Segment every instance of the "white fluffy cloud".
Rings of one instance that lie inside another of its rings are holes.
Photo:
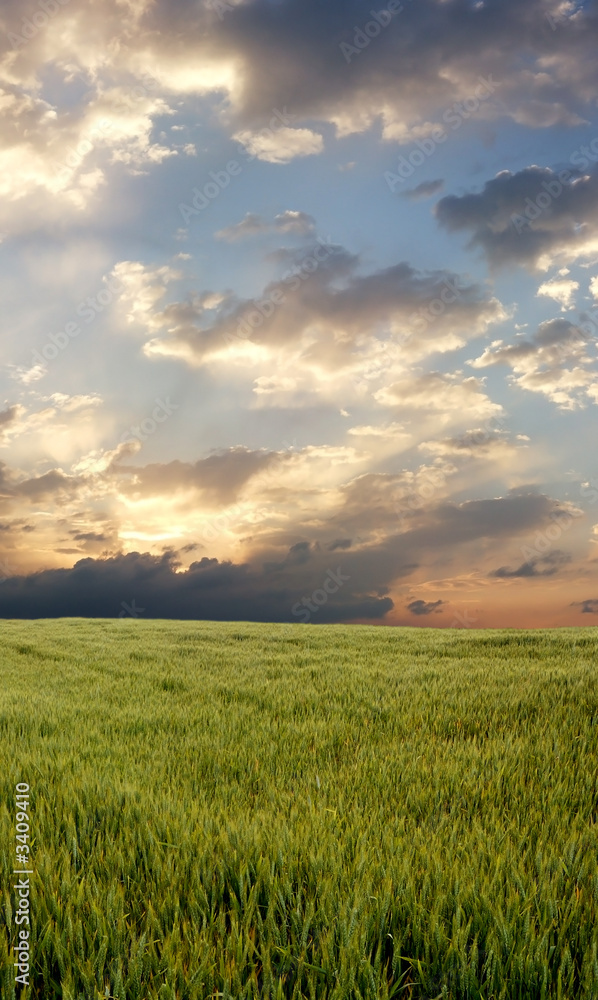
[[[598,390],[598,372],[595,367],[595,359],[587,352],[592,335],[591,331],[562,319],[543,322],[531,338],[520,337],[511,345],[496,340],[476,359],[468,363],[475,368],[484,368],[501,365],[509,366],[516,374],[510,378],[512,384],[529,391],[543,394],[562,409],[574,409],[582,405],[586,399],[596,401]]]
[[[553,278],[539,286],[537,295],[549,297],[561,305],[562,312],[574,308],[575,303],[575,294],[579,288],[579,282],[565,278]]]
[[[249,154],[263,161],[278,164],[285,164],[298,157],[303,157],[317,154],[323,151],[323,139],[321,135],[309,129],[283,127],[274,132],[268,128],[261,132],[252,132],[248,130],[241,130],[233,136],[245,149]]]

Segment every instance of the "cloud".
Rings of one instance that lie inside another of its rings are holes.
[[[405,6],[348,65],[342,47],[353,45],[358,28],[371,22],[371,4],[358,0],[349,13],[343,0],[333,0],[324,7],[316,0],[257,0],[227,4],[226,16],[219,17],[214,4],[189,5],[186,0],[126,3],[84,0],[59,11],[23,45],[12,48],[8,32],[20,30],[24,12],[16,0],[5,0],[2,12],[0,139],[4,214],[9,226],[31,226],[42,217],[51,223],[89,209],[116,166],[135,172],[154,169],[168,158],[196,153],[194,143],[170,141],[164,129],[155,140],[156,126],[199,97],[209,100],[224,134],[239,140],[255,157],[277,165],[324,150],[318,125],[332,125],[340,136],[363,131],[380,122],[384,140],[407,143],[449,127],[451,113],[462,124],[458,105],[483,92],[475,117],[489,122],[504,117],[531,128],[577,125],[593,103],[598,75],[594,57],[598,30],[594,10],[584,7],[569,16],[557,0],[503,0],[499,10],[494,3],[471,5],[422,0]],[[41,95],[48,70],[66,84],[82,81],[82,93],[63,110]],[[294,124],[274,131],[266,126],[277,110],[291,109]],[[553,13],[559,29],[552,31],[546,15]],[[169,132],[176,139],[182,126],[178,122]]]
[[[172,113],[163,97],[139,87],[141,93],[132,98],[130,86],[98,82],[73,106],[60,107],[34,94],[41,86],[39,75],[46,60],[41,56],[39,65],[32,67],[34,78],[30,88],[3,78],[3,65],[0,60],[0,224],[9,233],[23,232],[41,223],[54,224],[90,211],[115,164],[122,164],[132,172],[161,163],[166,158],[177,155],[180,150],[153,142],[154,119]],[[26,54],[34,58],[35,50],[34,46]],[[17,55],[13,68],[20,62]]]
[[[164,304],[165,295],[177,276],[167,268],[148,268],[139,262],[123,262],[115,268],[115,276],[127,286],[119,299],[128,321],[150,336],[143,350],[150,357],[176,357],[195,365],[234,363],[249,376],[252,371],[257,395],[271,398],[272,403],[295,396],[301,406],[303,393],[332,391],[337,380],[353,376],[362,383],[373,383],[372,375],[405,371],[411,360],[458,348],[505,317],[503,306],[476,282],[465,283],[449,271],[420,272],[404,262],[367,274],[360,273],[360,258],[323,239],[298,251],[280,250],[276,256],[276,266],[286,268],[277,280],[272,280],[256,298],[242,300],[229,291],[217,295],[211,292],[194,293],[185,300]],[[278,373],[291,368],[292,375]]]
[[[579,283],[570,279],[560,278],[562,279],[553,279],[542,284],[538,289],[537,296],[546,296],[561,304],[562,312],[573,308],[575,303],[575,292],[580,288]]]
[[[429,414],[437,415],[441,425],[447,423],[457,415],[461,416],[466,413],[468,419],[479,419],[497,417],[502,411],[500,404],[492,403],[483,390],[483,381],[474,377],[464,378],[456,374],[447,374],[436,371],[402,379],[378,391],[375,397],[382,404],[393,407],[398,411],[406,410],[412,412],[425,411]]]
[[[301,236],[307,236],[315,233],[315,221],[312,216],[300,211],[286,210],[275,217],[273,221],[269,222],[258,215],[253,213],[247,213],[242,221],[215,233],[217,239],[235,242],[248,237],[271,233],[283,233]]]
[[[352,543],[351,539],[337,539],[328,546],[328,551],[345,550],[351,548]]]
[[[260,216],[256,214],[248,212],[240,222],[225,228],[215,233],[215,238],[229,242],[235,242],[244,238],[261,234],[268,231],[268,226]]]
[[[542,322],[532,338],[519,337],[516,343],[505,346],[502,341],[495,341],[484,351],[483,356],[469,363],[474,367],[480,368],[507,363],[516,371],[534,370],[544,365],[552,366],[564,360],[581,360],[585,355],[585,351],[590,338],[589,334],[566,319],[554,319]]]
[[[169,283],[183,276],[181,272],[167,265],[148,267],[137,261],[124,260],[117,263],[113,269],[111,276],[118,280],[120,289],[119,306],[125,313],[126,320],[129,325],[139,324],[143,326],[159,328],[154,319],[156,307],[166,295]]]
[[[513,456],[519,448],[524,447],[529,440],[525,435],[518,435],[515,442],[510,440],[506,432],[492,426],[493,422],[499,424],[497,419],[493,418],[488,427],[469,430],[462,434],[439,440],[424,441],[419,445],[419,449],[440,457],[469,457],[489,459],[495,462],[502,457],[508,458]]]
[[[484,368],[507,364],[516,374],[510,380],[512,384],[529,391],[541,393],[565,411],[581,406],[587,398],[595,402],[598,398],[598,371],[594,368],[582,367],[594,365],[594,360],[587,352],[592,339],[593,324],[577,326],[564,319],[553,319],[540,324],[536,332],[531,338],[519,337],[515,343],[508,345],[499,340],[495,341],[477,358],[468,362],[474,368]]]
[[[269,130],[255,133],[248,130],[241,130],[232,137],[243,146],[246,152],[260,160],[275,164],[285,164],[298,157],[310,156],[321,153],[324,147],[322,136],[311,129],[283,127],[276,132]]]
[[[529,372],[516,379],[512,379],[512,382],[529,391],[542,393],[562,410],[573,410],[584,406],[584,396],[593,403],[598,403],[598,373],[594,371],[588,371],[578,367],[570,369],[558,369]]]
[[[435,613],[441,613],[436,610],[445,603],[441,599],[434,602],[426,602],[423,600],[419,599],[413,601],[407,605],[407,610],[409,610],[412,615],[419,616],[426,616]]]
[[[500,164],[499,144],[520,133],[519,151],[534,147],[530,129],[555,129],[565,161],[590,128],[571,130],[596,109],[598,20],[593,4],[576,13],[560,0],[416,0],[378,31],[366,0],[242,0],[229,3],[223,16],[206,0],[80,0],[65,5],[17,50],[6,35],[30,15],[17,0],[4,0],[0,17],[0,239],[15,233],[5,278],[7,332],[24,359],[40,336],[62,343],[65,319],[114,266],[122,288],[93,328],[48,365],[41,396],[38,366],[18,368],[0,415],[0,439],[11,448],[10,464],[0,466],[0,533],[14,572],[25,578],[68,567],[62,605],[72,607],[73,562],[90,555],[93,580],[133,581],[147,569],[156,586],[138,600],[152,608],[182,585],[230,574],[232,595],[249,614],[261,614],[267,591],[299,600],[315,591],[338,561],[350,579],[320,617],[374,609],[374,620],[388,620],[393,597],[405,619],[404,602],[449,600],[436,579],[475,580],[501,598],[512,575],[552,578],[555,562],[505,563],[507,548],[541,530],[557,504],[548,497],[503,495],[513,483],[553,481],[559,455],[499,423],[511,386],[540,394],[565,410],[598,401],[594,335],[564,322],[579,295],[596,294],[596,174],[580,155],[569,182],[542,165],[490,178],[472,145],[485,146],[484,161]],[[356,239],[350,212],[379,229],[386,197],[396,245],[409,243],[398,201],[388,197],[382,174],[417,149],[420,161],[442,127],[451,164],[463,153],[477,187],[444,190],[440,158],[404,183],[411,221],[433,201],[450,240],[421,231],[413,249],[432,270],[393,257],[388,240],[361,239],[362,255],[317,238],[313,212],[326,174],[339,188],[322,210],[332,228],[340,199],[351,210],[336,222]],[[561,316],[519,337],[493,328],[509,318],[489,283],[438,266],[460,232],[492,261],[546,271],[539,280],[517,284]],[[179,229],[177,202],[239,155],[237,142],[254,161],[207,212],[193,233]],[[181,407],[174,422],[146,440],[124,442],[123,429],[152,413],[154,396],[170,391]],[[366,24],[374,36],[349,61],[344,53]],[[378,171],[377,207],[360,203]],[[580,553],[589,529],[580,524],[571,532]],[[275,614],[288,614],[293,602],[274,596]],[[593,270],[565,274],[569,258]],[[535,425],[523,397],[522,430]],[[214,231],[235,253],[209,245]],[[79,235],[93,228],[89,254]],[[165,547],[180,554],[159,566]],[[43,597],[50,577],[31,585]],[[55,249],[62,241],[71,247],[69,260]],[[193,255],[175,253],[194,240]],[[538,148],[553,148],[545,131]],[[555,31],[544,14],[559,15]],[[580,416],[559,421],[575,428]]]
[[[598,250],[598,171],[575,177],[575,171],[568,171],[570,180],[564,183],[559,178],[559,173],[549,168],[534,165],[514,174],[505,169],[485,184],[481,192],[458,196],[452,195],[442,198],[435,207],[435,214],[439,223],[450,232],[469,231],[471,235],[468,247],[481,249],[493,267],[501,267],[522,265],[531,270],[545,271],[556,263],[565,264],[595,255]]]
[[[17,404],[11,406],[0,412],[0,441],[5,440],[8,434],[9,430],[14,429],[21,415],[24,411],[24,408]]]
[[[276,216],[274,220],[274,230],[284,233],[290,233],[302,236],[308,236],[315,232],[315,221],[313,217],[303,212],[292,210],[287,210]]]
[[[0,440],[4,446],[12,449],[12,461],[21,466],[39,468],[41,461],[46,468],[49,462],[60,464],[69,463],[82,445],[94,435],[98,422],[97,410],[103,403],[102,397],[95,393],[82,394],[73,396],[60,392],[44,395],[30,391],[25,395],[28,405],[16,404],[5,411],[5,422],[0,421]],[[73,414],[78,414],[74,422]]]
[[[169,552],[160,557],[135,552],[105,560],[81,559],[70,569],[47,570],[24,577],[12,577],[4,581],[0,594],[0,616],[12,618],[87,617],[136,617],[139,608],[147,618],[235,621],[294,622],[299,618],[292,611],[304,592],[310,593],[322,586],[327,574],[305,566],[306,559],[290,559],[288,565],[260,569],[204,557],[182,572],[175,553]],[[383,619],[394,605],[390,598],[364,594],[349,580],[319,609],[317,621],[321,623],[364,619],[374,621]]]
[[[566,565],[571,561],[571,555],[557,549],[547,554],[527,561],[514,570],[504,566],[493,571],[490,575],[494,577],[503,579],[514,578],[523,578],[546,577],[555,575]]]
[[[192,463],[175,460],[169,463],[156,463],[140,467],[124,465],[118,455],[110,468],[110,473],[117,476],[122,490],[127,494],[139,498],[150,496],[174,496],[177,492],[190,493],[202,496],[204,502],[210,506],[217,506],[232,503],[251,478],[270,468],[279,461],[278,454],[266,451],[255,451],[242,447],[235,447]]]
[[[80,560],[70,569],[55,569],[12,576],[0,589],[0,617],[119,616],[124,604],[145,608],[147,617],[228,620],[293,621],[296,603],[320,588],[330,571],[342,577],[342,585],[321,610],[318,621],[383,620],[393,607],[392,586],[427,566],[451,566],[454,574],[458,563],[468,565],[467,551],[479,553],[481,542],[490,557],[518,537],[527,537],[563,506],[540,494],[515,494],[502,498],[454,503],[442,501],[414,512],[409,524],[398,530],[397,515],[391,516],[393,476],[360,476],[340,492],[336,509],[330,509],[318,528],[312,517],[304,516],[304,523],[276,520],[269,534],[253,540],[241,559],[219,559],[209,554],[185,567],[173,548],[153,554],[136,551]],[[71,543],[109,547],[114,537],[108,526],[80,528],[65,518],[68,542],[59,542],[65,552],[76,552]],[[356,525],[358,538],[338,534],[339,524]],[[388,519],[376,494],[388,487]],[[191,538],[184,544],[187,552],[195,547]],[[557,565],[545,560],[539,571]]]
[[[436,179],[438,180],[423,181],[414,188],[403,192],[401,195],[411,201],[416,201],[431,197],[443,189],[445,183],[443,179]]]
[[[28,499],[35,502],[53,497],[58,498],[64,496],[69,497],[74,495],[82,484],[80,479],[66,475],[61,469],[56,469],[39,476],[26,479],[15,485],[14,494]]]
[[[379,438],[392,441],[396,444],[406,443],[411,441],[411,436],[405,432],[403,424],[395,422],[389,424],[385,423],[378,425],[362,425],[349,428],[347,432],[350,436],[366,438]]]
[[[0,428],[6,428],[17,419],[19,413],[19,409],[18,405],[14,405],[0,412]]]
[[[589,599],[584,601],[578,602],[572,602],[571,607],[581,607],[581,613],[590,614],[598,614],[598,599]]]
[[[476,119],[483,122],[506,118],[531,128],[577,125],[593,104],[598,75],[594,57],[598,30],[594,11],[584,7],[569,17],[558,0],[502,0],[500,12],[494,3],[471,5],[422,0],[405,6],[358,57],[347,63],[342,50],[372,17],[368,0],[357,0],[349,12],[341,0],[322,5],[316,0],[257,0],[227,4],[226,16],[219,17],[214,5],[168,0],[130,2],[82,0],[61,10],[22,45],[12,46],[9,33],[21,30],[24,9],[14,0],[3,2],[0,41],[0,162],[1,226],[12,233],[100,210],[112,178],[123,169],[132,175],[156,170],[168,160],[198,153],[174,115],[196,107],[197,97],[208,101],[224,137],[238,140],[252,156],[275,165],[324,151],[322,128],[331,125],[340,137],[381,125],[383,140],[407,144],[464,123],[462,102],[477,101]],[[546,15],[553,12],[559,29],[552,32]]]
[[[592,101],[596,82],[594,55],[596,28],[591,12],[583,9],[577,18],[562,17],[562,5],[541,0],[503,0],[499,11],[494,4],[440,4],[432,0],[405,5],[362,53],[354,45],[357,30],[372,21],[371,4],[358,0],[348,13],[346,3],[334,0],[324,7],[315,0],[287,0],[281,4],[259,0],[234,5],[221,20],[200,11],[192,18],[186,3],[168,5],[158,4],[144,19],[138,48],[145,46],[143,66],[159,66],[165,82],[182,90],[187,81],[199,77],[206,87],[211,75],[230,103],[229,117],[248,126],[266,121],[274,107],[288,106],[304,120],[333,122],[340,136],[364,130],[380,119],[384,139],[407,142],[429,131],[455,103],[473,97],[482,77],[496,79],[500,92],[483,106],[482,115],[490,120],[505,116],[519,123],[539,128],[580,123],[579,106]],[[559,31],[552,32],[545,13],[559,9]],[[184,42],[175,48],[170,37],[178,31]],[[343,54],[343,44],[358,53],[348,60]],[[142,31],[146,27],[155,31],[147,42]],[[176,51],[177,72],[172,68]]]

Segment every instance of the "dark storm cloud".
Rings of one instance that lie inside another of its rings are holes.
[[[331,543],[328,547],[328,551],[345,550],[351,548],[352,543],[351,539],[337,539]]]
[[[397,533],[398,516],[387,497],[388,511],[386,520],[367,487],[360,497],[355,489],[346,508],[330,519],[328,527],[354,520],[363,534],[374,528],[376,541],[333,555],[316,541],[303,537],[282,549],[280,542],[253,550],[243,565],[204,557],[182,572],[177,555],[168,551],[161,557],[136,553],[98,560],[82,559],[71,569],[48,570],[23,577],[10,577],[0,588],[0,617],[11,618],[76,616],[115,617],[134,602],[149,617],[271,621],[295,621],[292,609],[316,595],[317,612],[310,617],[313,622],[352,621],[359,619],[381,620],[394,606],[387,595],[393,582],[410,576],[416,567],[432,557],[435,567],[443,562],[454,565],[464,545],[484,540],[503,544],[540,528],[560,506],[546,496],[535,494],[467,502],[462,504],[442,503],[425,512],[414,512],[412,527]],[[387,529],[381,541],[380,528]],[[326,581],[337,581],[331,589]]]
[[[598,76],[595,55],[598,26],[594,3],[572,16],[564,16],[561,0],[467,0],[403,2],[393,16],[372,10],[371,0],[281,0],[252,0],[248,2],[169,0],[124,5],[113,0],[80,0],[76,8],[66,10],[70,30],[52,38],[54,53],[41,30],[20,50],[18,64],[23,73],[51,60],[86,68],[98,49],[97,66],[106,67],[108,80],[139,65],[161,80],[165,92],[213,94],[221,103],[222,121],[233,131],[241,127],[259,129],[271,118],[274,109],[286,109],[299,120],[334,121],[341,130],[363,129],[382,115],[386,138],[406,139],[409,126],[437,120],[442,111],[473,94],[481,77],[494,79],[499,89],[489,100],[486,116],[508,115],[520,124],[535,127],[580,123],[586,105],[593,103]],[[12,47],[7,33],[19,29],[24,15],[19,0],[4,0],[1,39],[7,51]],[[198,74],[197,65],[206,67],[206,74]]]
[[[570,168],[568,181],[548,167],[531,166],[514,174],[506,169],[487,182],[481,192],[458,196],[450,195],[441,199],[435,207],[435,214],[440,224],[450,231],[468,231],[471,235],[468,246],[481,248],[492,266],[524,265],[534,269],[541,260],[563,252],[573,259],[598,236],[598,171],[581,176]]]
[[[444,503],[429,512],[425,528],[416,528],[409,534],[417,549],[439,547],[453,547],[483,538],[498,540],[514,537],[535,527],[549,519],[552,513],[560,510],[558,503],[545,495],[531,494],[522,496],[512,495],[502,498],[467,501],[461,504]]]
[[[476,5],[469,0],[405,2],[371,40],[362,30],[373,21],[371,0],[357,0],[349,5],[345,0],[289,0],[279,3],[264,0],[235,4],[209,4],[193,8],[185,1],[157,3],[141,20],[141,31],[156,29],[155,37],[164,51],[181,52],[181,38],[188,48],[206,48],[216,59],[241,61],[244,79],[235,103],[236,120],[258,126],[274,107],[287,106],[300,116],[314,118],[375,117],[383,108],[388,119],[428,117],[434,108],[449,106],[480,75],[494,74],[501,83],[500,99],[505,112],[523,124],[542,126],[579,121],[578,109],[594,97],[596,78],[595,48],[597,35],[596,14],[593,5],[574,18],[561,16],[562,4],[548,0],[488,0]],[[558,21],[558,30],[554,30],[546,15],[552,13]],[[340,46],[354,47],[352,55]]]
[[[0,616],[7,618],[94,617],[135,617],[140,614],[147,618],[201,619],[225,621],[239,620],[273,622],[296,621],[291,609],[301,598],[323,588],[328,571],[290,576],[204,557],[183,572],[175,572],[178,564],[172,552],[159,557],[146,554],[132,553],[106,560],[83,559],[71,569],[48,570],[25,577],[15,577],[5,580],[0,590]],[[392,600],[360,592],[354,581],[345,581],[340,573],[340,584],[313,616],[313,622],[340,622],[363,618],[381,620],[393,606]]]
[[[581,607],[581,613],[588,614],[598,614],[598,599],[588,599],[581,602],[574,602],[569,606],[574,607]]]
[[[552,525],[563,509],[559,503],[540,493],[511,494],[494,499],[470,501],[458,504],[445,501],[414,510],[405,505],[405,495],[409,487],[400,476],[366,474],[342,489],[343,504],[325,525],[328,532],[338,529],[353,533],[361,542],[354,541],[351,548],[336,556],[346,574],[371,594],[411,576],[414,570],[434,565],[436,572],[440,564],[451,566],[453,573],[470,564],[471,552],[478,553],[481,539],[490,553],[494,544],[498,553],[509,543],[528,538],[547,525]],[[326,559],[327,548],[320,552],[311,544],[309,565],[317,575],[328,567]],[[281,561],[275,567],[282,573],[289,571],[288,561]],[[256,551],[251,562],[261,562],[262,557]],[[272,536],[267,544],[274,546],[276,539]],[[304,524],[302,534],[309,534]]]
[[[332,521],[359,535],[382,528],[388,533],[384,543],[358,553],[354,549],[344,557],[344,561],[356,558],[363,564],[374,554],[381,567],[395,565],[398,553],[403,555],[403,562],[411,565],[430,551],[445,551],[482,538],[493,539],[499,543],[552,523],[551,516],[564,510],[558,502],[541,493],[512,491],[505,497],[466,501],[459,504],[446,501],[432,502],[425,508],[413,510],[405,502],[413,491],[413,483],[402,476],[369,473],[359,477],[341,488],[344,504]],[[393,534],[401,517],[407,517],[406,530]],[[381,580],[392,579],[392,571],[382,570]]]
[[[407,609],[415,616],[426,616],[433,613],[440,613],[436,610],[446,602],[439,600],[432,602],[426,602],[420,599],[411,602],[407,605]]]
[[[556,550],[553,552],[525,562],[515,569],[503,566],[494,571],[489,575],[499,578],[528,578],[553,576],[572,560],[570,554]]]

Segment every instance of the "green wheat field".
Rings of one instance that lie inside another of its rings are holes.
[[[0,623],[0,850],[3,896],[0,921],[0,997],[140,1000],[408,998],[412,1000],[597,1000],[598,992],[598,628],[529,632],[77,619]],[[15,785],[30,784],[31,866],[31,973],[29,987],[15,989]]]

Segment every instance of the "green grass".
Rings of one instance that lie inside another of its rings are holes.
[[[23,998],[199,1000],[206,998],[429,998],[488,1000],[586,1000],[598,998],[598,629],[564,629],[547,632],[427,630],[364,627],[65,620],[0,623],[0,851],[3,899],[0,917],[0,991],[2,1000],[15,998],[11,946],[15,941],[13,876],[15,824],[14,785],[22,780],[31,786],[33,979]]]

